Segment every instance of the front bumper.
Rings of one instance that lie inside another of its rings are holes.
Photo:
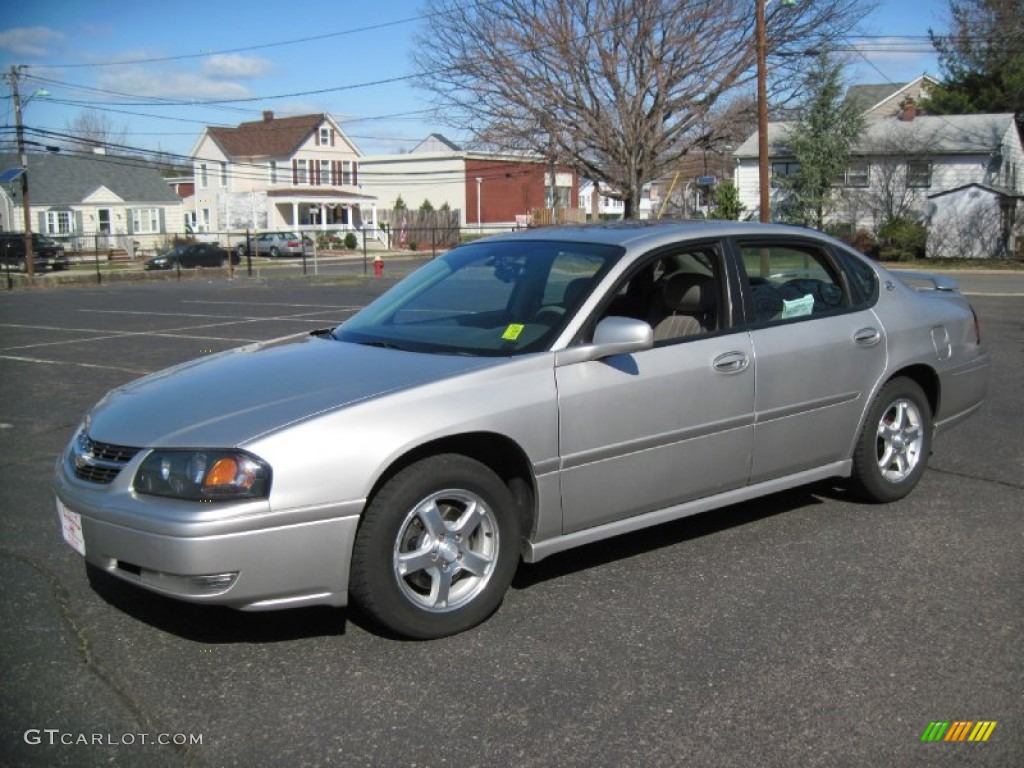
[[[87,561],[106,572],[146,589],[186,601],[216,604],[254,611],[313,605],[346,606],[351,553],[363,500],[275,512],[266,501],[226,504],[201,504],[135,494],[130,485],[137,466],[147,452],[142,450],[108,486],[78,480],[66,452],[57,463],[54,489],[61,504],[80,516]]]

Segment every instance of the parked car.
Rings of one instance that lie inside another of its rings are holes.
[[[69,260],[62,245],[47,237],[38,233],[32,233],[33,260],[34,272],[41,272],[51,269],[55,271],[69,269]],[[0,265],[20,271],[26,271],[24,234],[15,232],[1,232],[0,237]]]
[[[296,232],[268,232],[257,236],[251,239],[253,255],[264,255],[275,258],[282,255],[301,256],[304,248],[308,250],[312,248],[313,242],[308,238],[300,237]],[[236,246],[236,251],[239,256],[243,256],[247,253],[245,241]]]
[[[145,270],[164,270],[173,269],[179,266],[184,269],[199,267],[225,267],[230,254],[217,243],[198,242],[179,245],[169,251],[148,260],[143,265]],[[239,264],[239,258],[237,254],[231,252],[230,257],[233,264]]]
[[[990,366],[973,309],[946,278],[917,274],[918,289],[835,240],[803,228],[727,222],[627,224],[537,229],[478,240],[427,264],[337,328],[232,350],[135,381],[109,394],[86,416],[57,464],[55,489],[64,538],[90,563],[140,587],[184,600],[256,610],[352,602],[389,631],[422,639],[462,632],[497,609],[522,557],[527,563],[590,542],[816,481],[840,477],[869,502],[889,502],[909,494],[924,474],[934,437],[976,412],[985,398]]]

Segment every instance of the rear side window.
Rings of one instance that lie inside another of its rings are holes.
[[[810,318],[843,310],[852,305],[843,283],[831,262],[823,252],[811,245],[768,244],[740,244],[740,252],[752,303],[752,322],[759,324],[770,324]]]
[[[859,294],[855,303],[859,306],[869,306],[874,304],[877,299],[878,289],[878,281],[876,273],[862,258],[843,249],[835,248],[835,255],[848,275],[855,291]]]

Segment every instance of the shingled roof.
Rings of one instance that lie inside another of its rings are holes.
[[[281,118],[274,118],[272,113],[265,111],[263,119],[239,124],[236,128],[216,127],[208,127],[207,132],[229,157],[243,157],[282,156],[291,155],[316,129],[327,117],[323,114],[315,114]]]
[[[865,112],[869,110],[895,94],[909,83],[887,83],[885,84],[875,84],[853,85],[848,87],[844,101],[851,104],[860,112]]]
[[[167,183],[156,168],[135,158],[96,154],[74,154],[28,153],[27,161],[30,184],[30,201],[32,205],[68,205],[80,203],[102,186],[128,203],[179,203],[180,199]],[[0,169],[20,166],[19,156],[14,153],[0,153]],[[4,187],[14,202],[20,204],[21,196],[21,184],[11,184]]]
[[[893,118],[868,121],[866,128],[853,146],[853,152],[871,155],[906,154],[908,147],[924,147],[929,155],[952,154],[986,154],[998,151],[1007,132],[1015,124],[1013,114],[975,114],[971,115],[919,116],[910,122]],[[785,143],[792,129],[793,123],[770,123],[768,127],[769,151],[770,156],[785,157],[789,151]],[[758,138],[756,132],[733,153],[737,158],[756,158],[758,154]]]

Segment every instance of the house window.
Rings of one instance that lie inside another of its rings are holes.
[[[781,186],[780,179],[794,177],[800,172],[800,162],[791,161],[789,162],[773,162],[771,165],[771,188],[777,188]]]
[[[869,187],[870,167],[869,161],[863,160],[852,160],[844,172],[839,175],[835,181],[835,185],[849,187]]]
[[[329,186],[332,185],[331,170],[331,164],[329,160],[321,160],[319,163],[320,170],[319,177],[320,184]]]
[[[278,170],[276,161],[270,161],[269,166],[269,178],[270,184],[276,184],[278,180]]]
[[[160,230],[160,217],[158,208],[149,208],[147,209],[135,209],[132,211],[133,221],[133,233],[145,234],[158,233]]]
[[[342,185],[352,185],[352,169],[353,163],[350,161],[346,160],[342,162]]]
[[[321,127],[319,131],[319,146],[328,146],[330,143],[330,129],[326,127]]]
[[[208,231],[210,227],[211,213],[209,208],[202,208],[200,212],[200,225],[201,231]]]
[[[228,170],[226,162],[220,161],[220,183],[222,187],[226,187],[228,184]]]
[[[931,175],[932,167],[930,161],[919,159],[912,159],[907,162],[906,178],[908,187],[917,188],[926,188],[931,186]]]
[[[47,232],[50,234],[70,234],[73,230],[73,220],[71,211],[49,211],[47,214]]]
[[[199,188],[208,188],[208,171],[206,162],[199,165]]]
[[[296,161],[296,175],[295,184],[306,184],[308,179],[307,168],[307,160],[301,159]]]

